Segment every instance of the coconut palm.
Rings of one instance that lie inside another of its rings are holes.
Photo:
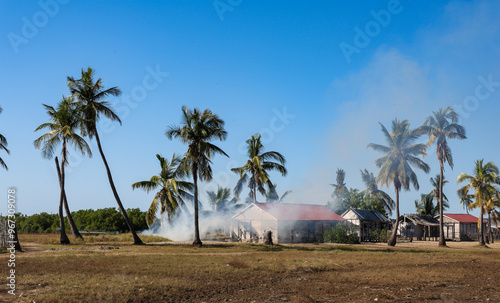
[[[367,189],[361,192],[362,194],[366,195],[371,198],[376,197],[382,202],[382,204],[388,215],[392,215],[392,211],[395,206],[394,200],[386,193],[378,188],[376,178],[371,171],[370,173],[366,168],[364,171],[362,169],[361,172],[362,180],[365,185]]]
[[[433,217],[439,214],[439,205],[434,205],[433,200],[434,202],[434,196],[430,194],[421,194],[421,199],[419,200],[415,200],[415,205],[416,211],[418,214],[425,215],[429,215]]]
[[[235,198],[231,199],[229,199],[230,195],[230,188],[223,188],[219,186],[218,185],[217,191],[209,191],[205,192],[207,193],[210,205],[213,207],[214,212],[223,213],[228,212],[229,210],[229,205],[233,205],[237,202]]]
[[[376,179],[377,185],[380,181],[381,186],[387,185],[387,187],[394,186],[396,195],[396,219],[393,227],[392,234],[388,241],[388,245],[393,246],[396,244],[396,240],[400,214],[399,211],[399,194],[401,189],[410,190],[410,184],[418,191],[419,185],[417,177],[412,167],[420,169],[427,173],[431,170],[428,165],[416,156],[424,156],[426,147],[424,144],[415,144],[415,142],[421,134],[421,128],[410,129],[410,123],[406,120],[401,121],[397,119],[393,119],[391,132],[388,131],[384,125],[380,124],[383,133],[389,146],[371,143],[367,146],[386,155],[375,161],[376,166],[380,168],[379,172]]]
[[[474,203],[474,195],[468,194],[466,195],[460,196],[460,202],[468,214],[470,212],[468,211],[474,209],[470,206]]]
[[[494,243],[494,239],[492,231],[492,220],[496,222],[496,212],[499,212],[495,209],[499,207],[500,207],[499,197],[500,193],[497,189],[495,189],[489,193],[488,198],[485,205],[485,210],[488,215],[487,223],[488,229],[487,239],[488,243]]]
[[[485,245],[484,232],[482,227],[486,203],[491,199],[491,194],[497,190],[494,184],[498,184],[499,170],[497,166],[492,162],[484,163],[484,159],[480,159],[475,162],[475,167],[471,176],[465,173],[460,173],[457,178],[457,184],[464,182],[469,182],[467,184],[458,190],[458,196],[462,199],[469,194],[473,190],[474,202],[469,205],[469,209],[479,208],[480,212],[480,216],[478,222],[478,227],[480,230],[480,235],[479,244]]]
[[[436,177],[432,178],[431,176],[430,181],[430,182],[433,188],[429,193],[438,203],[437,206],[439,211],[439,203],[441,179],[441,175],[437,173]],[[444,193],[442,194],[443,200],[443,209],[448,208],[449,206],[448,202],[450,202]],[[443,183],[442,181],[443,186],[448,183],[448,182],[443,175]]]
[[[161,169],[159,175],[154,175],[147,181],[142,181],[132,184],[132,189],[140,189],[144,190],[148,193],[154,190],[159,189],[154,198],[146,214],[146,221],[149,227],[153,223],[159,208],[160,210],[160,214],[167,213],[168,219],[170,221],[185,204],[184,200],[192,198],[191,192],[193,188],[193,183],[182,180],[187,176],[187,173],[182,165],[182,159],[174,154],[170,162],[158,154],[156,156],[160,163]]]
[[[346,189],[345,179],[345,175],[346,175],[344,170],[340,168],[337,168],[336,175],[336,184],[329,184],[334,187],[334,192],[332,193],[332,197],[335,197],[341,194]]]
[[[451,107],[448,107],[444,110],[441,108],[426,119],[424,123],[423,130],[429,134],[429,141],[427,147],[436,142],[436,153],[440,166],[440,178],[438,202],[440,211],[439,218],[440,225],[439,226],[440,233],[439,246],[446,246],[443,225],[443,183],[444,179],[443,175],[444,169],[444,163],[448,163],[451,169],[453,169],[453,160],[451,148],[448,144],[447,139],[466,139],[466,135],[465,128],[458,124],[459,116]]]
[[[224,127],[224,121],[210,110],[206,109],[202,112],[197,109],[191,110],[184,106],[182,107],[183,115],[181,126],[171,126],[165,133],[168,139],[177,138],[182,142],[188,145],[188,149],[183,159],[183,165],[191,170],[194,188],[194,213],[195,237],[193,245],[198,246],[203,246],[199,234],[198,199],[198,178],[203,181],[208,181],[212,179],[212,170],[210,166],[212,157],[216,154],[220,154],[228,156],[224,151],[215,145],[209,142],[214,139],[225,140],[227,133]]]
[[[292,190],[288,190],[284,192],[282,196],[280,197],[276,190],[277,184],[273,184],[269,189],[266,195],[267,199],[266,198],[267,203],[282,203],[286,197],[290,194],[291,194]]]
[[[137,235],[133,226],[130,221],[121,201],[113,181],[112,174],[103,151],[97,128],[97,124],[102,115],[113,121],[118,121],[121,125],[121,120],[114,112],[107,101],[103,100],[110,96],[119,96],[121,92],[118,87],[113,87],[105,90],[100,77],[97,81],[94,80],[95,72],[89,67],[86,71],[82,69],[80,79],[74,79],[72,76],[67,78],[68,82],[67,84],[72,94],[77,100],[81,109],[82,120],[81,129],[83,134],[91,140],[95,137],[98,148],[106,170],[110,186],[121,213],[134,238],[134,244],[144,244]]]
[[[8,144],[6,139],[1,133],[0,135],[0,150],[3,150],[7,152],[7,154],[10,154],[10,152],[8,148],[7,147]],[[0,158],[0,166],[1,166],[6,170],[8,170],[8,168],[6,164],[2,158]],[[3,109],[0,105],[0,114],[3,110]]]
[[[251,136],[246,142],[248,146],[247,150],[249,159],[242,167],[232,168],[231,170],[239,175],[240,177],[234,189],[234,196],[238,198],[245,184],[247,183],[250,190],[249,196],[253,198],[253,202],[256,203],[256,199],[257,191],[266,197],[266,191],[265,187],[267,186],[268,190],[273,187],[273,184],[269,178],[268,173],[270,171],[279,171],[283,177],[287,175],[287,170],[284,165],[285,165],[286,161],[284,156],[278,152],[272,151],[264,152],[264,147],[261,141],[261,134]]]
[[[43,104],[52,122],[44,123],[38,127],[35,131],[47,129],[50,130],[34,141],[35,148],[41,148],[43,157],[48,158],[52,158],[58,145],[62,142],[61,161],[61,168],[59,164],[57,157],[55,158],[60,186],[60,200],[59,211],[61,234],[60,244],[69,244],[70,242],[65,233],[64,220],[62,209],[64,204],[70,226],[75,237],[82,238],[73,221],[68,205],[65,192],[65,168],[68,164],[67,156],[68,152],[67,145],[70,144],[78,151],[84,154],[92,155],[90,148],[86,142],[77,132],[80,121],[79,109],[72,97],[63,97],[56,110],[53,106]]]

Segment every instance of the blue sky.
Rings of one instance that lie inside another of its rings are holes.
[[[217,186],[233,187],[238,177],[227,169],[244,164],[246,157],[241,145],[253,134],[262,132],[266,149],[280,151],[287,159],[288,176],[271,175],[280,192],[294,190],[288,202],[322,204],[329,201],[337,167],[345,169],[347,186],[363,189],[359,171],[364,168],[377,173],[374,160],[381,155],[365,148],[368,143],[384,143],[378,122],[388,126],[394,118],[407,119],[416,128],[437,108],[451,106],[461,111],[469,139],[449,142],[454,152],[455,168],[446,168],[445,174],[450,183],[444,188],[451,205],[449,212],[464,212],[456,197],[456,176],[461,172],[471,173],[475,160],[480,158],[499,163],[498,121],[500,89],[500,3],[493,1],[352,1],[346,2],[322,1],[249,1],[231,0],[209,1],[110,1],[90,2],[43,0],[40,1],[0,1],[0,54],[2,95],[0,103],[4,110],[0,117],[0,132],[7,138],[11,155],[1,154],[10,170],[0,172],[0,183],[5,192],[10,185],[18,188],[18,210],[24,213],[57,212],[59,194],[54,162],[43,158],[32,142],[40,135],[33,130],[48,119],[41,103],[55,105],[67,93],[66,76],[79,76],[81,68],[92,67],[103,80],[106,87],[119,86],[124,95],[109,99],[122,119],[124,125],[100,123],[102,143],[125,207],[146,210],[153,196],[141,191],[132,191],[131,184],[149,178],[160,170],[155,154],[171,157],[174,152],[182,155],[187,146],[165,138],[167,126],[180,123],[182,105],[211,109],[226,121],[227,141],[216,143],[230,155],[230,159],[218,156],[213,160],[214,182],[199,186],[202,193]],[[68,200],[72,210],[116,206],[97,147],[92,143],[94,158],[87,159],[72,151],[66,180]],[[431,167],[430,175],[419,172],[420,192],[414,190],[401,196],[401,213],[414,213],[414,200],[430,189],[429,177],[437,175],[439,166],[432,146],[425,160]],[[394,196],[392,187],[386,190]]]

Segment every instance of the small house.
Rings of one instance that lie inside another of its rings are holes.
[[[445,238],[451,240],[463,241],[466,240],[479,240],[478,218],[472,215],[468,214],[443,214],[444,232]],[[486,234],[487,227],[485,221],[483,221],[483,225],[484,233]]]
[[[439,236],[439,220],[429,215],[413,214],[405,214],[400,217],[400,223],[398,229],[398,233],[400,237],[405,238],[420,240],[436,240]]]
[[[252,203],[237,214],[233,216],[231,232],[233,239],[244,242],[264,242],[266,232],[271,230],[273,243],[310,243],[323,241],[323,233],[339,222],[346,220],[325,206],[318,205],[290,204]]]
[[[374,210],[361,210],[363,209],[348,208],[342,215],[342,217],[352,224],[359,227],[359,236],[361,242],[366,241],[372,241],[372,233],[375,231],[379,231],[383,229],[389,229],[391,225],[391,221],[383,215],[380,211]]]

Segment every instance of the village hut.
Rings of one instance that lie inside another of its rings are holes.
[[[375,210],[365,210],[353,208],[348,208],[342,215],[342,217],[352,224],[359,227],[359,237],[361,242],[366,241],[370,241],[374,240],[372,235],[374,231],[379,231],[383,229],[389,230],[392,222],[379,211]]]
[[[478,240],[479,238],[479,230],[478,225],[479,219],[473,215],[467,214],[443,214],[444,232],[446,239],[459,241]],[[483,221],[483,226],[484,232],[486,235],[487,227],[486,221]]]
[[[398,228],[398,233],[400,237],[405,238],[412,240],[416,237],[416,240],[436,240],[439,236],[439,220],[429,215],[413,214],[405,214],[400,217],[400,224]]]
[[[323,233],[339,222],[346,222],[343,218],[326,207],[321,205],[289,204],[252,203],[235,215],[233,217],[231,232],[233,240],[256,243],[264,242],[268,231],[271,231],[273,243],[304,243],[323,242]]]

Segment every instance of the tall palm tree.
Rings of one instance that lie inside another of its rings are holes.
[[[468,214],[470,212],[468,211],[473,209],[474,208],[470,206],[474,203],[474,195],[469,194],[458,197],[460,198],[460,202]]]
[[[177,138],[182,142],[189,145],[183,160],[183,165],[190,169],[193,177],[194,191],[194,214],[195,232],[193,245],[202,247],[202,244],[199,233],[198,177],[203,181],[208,181],[212,179],[212,170],[210,166],[212,157],[216,154],[221,154],[229,157],[224,151],[215,145],[209,142],[214,139],[225,140],[227,136],[227,132],[224,128],[224,121],[209,109],[205,109],[202,113],[199,109],[189,110],[186,105],[182,107],[183,115],[181,126],[171,126],[165,133],[168,139]]]
[[[488,215],[487,224],[488,231],[487,235],[488,243],[494,243],[494,239],[492,231],[492,219],[496,221],[496,208],[500,207],[499,197],[500,193],[496,188],[490,192],[488,196],[488,200],[486,202],[485,206],[485,210]]]
[[[220,213],[225,212],[223,213],[228,212],[228,208],[231,204],[235,204],[236,203],[236,199],[235,198],[231,199],[229,199],[230,195],[230,188],[225,188],[218,186],[218,187],[217,191],[208,191],[206,192],[208,196],[210,205],[213,207],[214,211]]]
[[[112,175],[103,151],[97,128],[97,124],[99,119],[104,116],[112,121],[118,121],[121,125],[121,120],[114,112],[107,101],[103,100],[109,96],[119,96],[121,92],[118,87],[113,87],[105,90],[100,77],[97,81],[94,81],[95,72],[89,67],[86,71],[82,69],[80,79],[74,79],[72,76],[67,78],[67,84],[72,94],[78,101],[81,108],[82,119],[81,129],[83,134],[91,140],[95,138],[102,159],[107,172],[108,179],[114,196],[122,215],[134,238],[134,244],[144,244],[136,233],[134,228],[130,221],[121,201],[113,181]]]
[[[439,214],[439,205],[434,205],[433,200],[434,202],[434,197],[430,194],[421,194],[421,199],[419,200],[415,200],[415,204],[416,212],[419,214],[424,215],[428,215],[433,217]]]
[[[371,171],[370,173],[367,169],[361,171],[362,180],[365,185],[368,188],[360,193],[367,195],[371,198],[376,197],[382,202],[383,206],[386,211],[388,215],[392,215],[392,211],[395,207],[395,203],[393,199],[386,193],[378,188],[376,178]]]
[[[238,198],[243,188],[244,184],[248,183],[250,190],[249,196],[253,198],[253,202],[257,203],[256,196],[258,190],[262,195],[266,196],[265,185],[269,190],[273,185],[268,175],[268,171],[279,171],[283,177],[287,175],[287,170],[285,167],[286,161],[284,156],[278,152],[272,151],[264,152],[264,147],[261,141],[261,134],[251,136],[251,138],[246,141],[248,147],[247,151],[249,159],[242,167],[232,168],[231,170],[239,175],[240,177],[234,189],[234,196]]]
[[[60,200],[59,211],[61,234],[61,244],[69,244],[70,242],[65,233],[64,220],[62,209],[64,204],[71,229],[75,237],[82,238],[73,220],[69,209],[65,192],[65,168],[68,164],[67,157],[68,153],[67,146],[69,142],[75,149],[84,154],[92,155],[90,148],[86,142],[77,132],[80,121],[79,116],[79,108],[71,96],[66,98],[64,95],[56,110],[54,107],[43,104],[52,122],[44,123],[38,127],[35,131],[46,129],[50,130],[34,141],[35,148],[42,148],[42,155],[46,158],[52,158],[59,143],[62,143],[61,160],[61,168],[59,164],[57,157],[55,158],[60,186]]]
[[[475,162],[475,167],[471,176],[465,173],[460,173],[457,178],[457,184],[464,182],[469,182],[467,184],[458,190],[458,195],[461,199],[469,194],[470,191],[474,191],[474,202],[469,205],[469,209],[480,208],[480,217],[478,221],[478,227],[480,230],[480,235],[479,244],[485,245],[483,226],[483,222],[485,207],[488,201],[491,197],[491,193],[498,189],[494,185],[499,183],[499,169],[492,161],[484,164],[484,159],[480,159]]]
[[[444,246],[446,245],[443,226],[443,182],[444,163],[448,163],[451,169],[453,169],[453,160],[451,148],[448,144],[447,139],[466,139],[466,132],[464,127],[458,124],[459,116],[450,106],[443,110],[442,108],[435,112],[425,120],[423,128],[429,135],[429,141],[427,147],[436,142],[436,153],[440,166],[440,174],[439,195],[438,199],[440,212],[439,217],[440,222],[439,227],[440,232],[439,245]]]
[[[10,154],[10,152],[8,148],[7,147],[8,144],[6,139],[1,133],[0,135],[0,150],[3,150],[7,152],[7,154]],[[0,166],[1,166],[6,170],[8,170],[8,168],[6,164],[2,158],[0,156]],[[0,105],[0,114],[3,110],[3,109]]]
[[[374,161],[376,165],[380,170],[376,178],[377,184],[380,182],[381,186],[387,185],[389,188],[392,182],[395,189],[396,197],[396,220],[392,230],[392,234],[388,241],[388,245],[393,246],[396,244],[396,240],[400,214],[399,211],[399,194],[401,189],[410,190],[410,184],[418,191],[419,185],[416,174],[412,169],[412,166],[428,173],[430,169],[428,165],[416,156],[424,156],[426,147],[424,144],[415,144],[415,142],[421,134],[421,128],[410,129],[410,123],[406,120],[401,121],[397,119],[393,119],[391,132],[388,131],[384,125],[380,124],[383,133],[389,146],[371,143],[367,146],[386,155]]]
[[[182,159],[174,154],[170,162],[158,154],[156,156],[160,163],[161,170],[159,175],[154,175],[147,181],[142,181],[132,184],[132,189],[143,189],[148,193],[154,190],[159,189],[154,198],[146,214],[146,221],[149,227],[153,222],[159,208],[161,214],[167,213],[169,221],[175,216],[178,210],[183,209],[185,199],[192,199],[190,192],[193,188],[193,183],[182,180],[188,175],[182,164]]]
[[[437,206],[439,211],[439,200],[441,188],[441,183],[443,186],[448,183],[448,182],[443,175],[443,182],[441,182],[441,175],[437,173],[436,177],[432,178],[431,176],[430,181],[430,182],[433,188],[429,193],[438,203]],[[443,192],[442,196],[443,200],[443,209],[447,208],[449,207],[448,202],[449,201],[445,194]]]

